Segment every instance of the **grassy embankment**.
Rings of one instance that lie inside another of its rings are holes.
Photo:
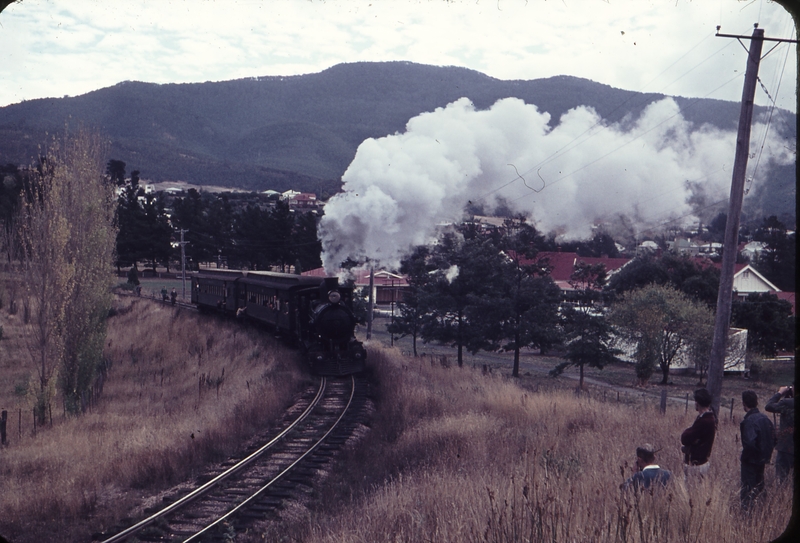
[[[662,416],[656,407],[604,400],[600,389],[577,396],[570,390],[526,388],[524,379],[519,382],[467,368],[445,367],[373,347],[370,355],[381,393],[373,431],[359,449],[351,452],[323,491],[316,509],[287,509],[284,524],[263,526],[243,541],[303,541],[308,543],[408,541],[493,542],[539,541],[650,542],[684,541],[749,542],[771,541],[785,530],[792,513],[791,489],[776,485],[773,466],[767,468],[767,495],[761,507],[750,516],[741,513],[738,500],[739,464],[738,422],[743,411],[721,420],[709,478],[688,488],[682,478],[679,434],[694,421],[694,412],[675,407]],[[618,487],[632,472],[636,446],[647,441],[661,449],[657,461],[675,474],[673,483],[662,492],[640,494],[622,493]]]
[[[413,359],[373,342],[369,360],[379,387],[378,410],[366,440],[347,454],[313,504],[286,508],[282,523],[270,523],[239,537],[240,541],[539,541],[770,541],[784,530],[792,512],[790,490],[776,486],[772,466],[767,469],[768,496],[762,508],[747,518],[738,509],[738,422],[743,414],[738,405],[732,421],[723,416],[714,453],[711,477],[689,492],[681,479],[678,434],[693,421],[694,412],[672,407],[662,416],[653,402],[618,402],[590,385],[590,394],[573,395],[574,380],[549,378],[528,366],[520,381],[507,379],[507,366],[484,376],[480,369],[431,366],[429,358]],[[142,300],[128,301],[110,322],[108,354],[114,363],[100,403],[86,416],[65,420],[56,413],[54,425],[31,436],[27,430],[2,451],[4,469],[0,533],[17,541],[75,541],[127,514],[164,487],[189,478],[203,463],[220,459],[253,432],[262,414],[276,417],[302,377],[275,364],[272,342],[223,322]],[[646,440],[662,448],[658,461],[677,475],[673,486],[654,496],[622,495],[617,487],[631,472],[635,446]],[[3,406],[20,399],[7,393],[22,378],[18,367],[26,365],[20,334],[19,316],[3,316],[8,336],[0,344],[1,375],[13,377],[3,386]],[[215,384],[225,367],[225,379],[218,396]],[[15,538],[27,526],[37,531]],[[211,386],[198,387],[201,374]],[[8,362],[8,353],[16,354],[16,364]]]
[[[286,360],[287,352],[265,333],[241,328],[237,323],[174,308],[147,300],[125,298],[116,302],[117,314],[109,320],[106,356],[112,363],[99,402],[80,417],[66,417],[60,405],[52,405],[53,423],[33,431],[31,408],[23,392],[36,371],[27,348],[22,310],[10,316],[6,309],[0,312],[4,335],[0,343],[0,408],[9,411],[9,445],[0,449],[2,468],[0,499],[0,534],[15,543],[80,541],[126,517],[147,499],[166,487],[188,479],[208,463],[223,460],[258,430],[280,415],[304,378],[293,360]]]

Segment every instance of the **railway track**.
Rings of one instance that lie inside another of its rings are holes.
[[[254,522],[270,519],[285,502],[298,499],[311,493],[337,452],[355,433],[365,420],[367,399],[366,382],[356,377],[340,379],[321,378],[318,388],[310,387],[286,414],[276,434],[250,449],[243,458],[228,463],[202,476],[194,489],[166,499],[169,503],[137,523],[105,539],[102,543],[120,543],[128,541],[155,542],[173,542],[222,541],[226,534],[241,532]]]

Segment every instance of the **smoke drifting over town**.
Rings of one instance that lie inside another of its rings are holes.
[[[470,100],[465,98],[409,120],[405,133],[364,141],[343,177],[343,192],[329,199],[320,227],[324,267],[334,273],[348,257],[393,269],[412,247],[430,241],[438,224],[459,220],[469,202],[491,210],[501,203],[526,217],[541,231],[566,239],[587,238],[597,223],[623,224],[635,231],[676,218],[685,223],[697,221],[697,207],[728,199],[737,134],[709,126],[695,127],[683,118],[675,101],[669,98],[650,104],[639,118],[608,125],[590,108],[581,106],[564,114],[554,128],[549,125],[550,115],[514,97],[500,100],[487,110],[476,110]],[[766,165],[794,160],[783,145],[766,144],[755,182],[768,172]],[[765,127],[754,123],[750,148],[754,150]]]

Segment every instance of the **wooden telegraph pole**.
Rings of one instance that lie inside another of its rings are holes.
[[[366,338],[367,340],[371,339],[374,307],[374,298],[373,294],[374,290],[374,267],[370,267],[369,286],[368,309],[367,327]]]
[[[738,251],[738,236],[750,140],[750,131],[754,105],[754,99],[763,41],[796,42],[796,40],[785,40],[764,37],[764,32],[756,23],[752,36],[742,36],[719,34],[719,26],[716,35],[722,37],[734,37],[738,39],[751,39],[751,44],[746,69],[741,106],[727,220],[723,247],[722,264],[716,311],[714,334],[708,372],[708,389],[712,396],[712,408],[717,415],[719,409],[727,341],[729,330],[733,290],[734,267]]]

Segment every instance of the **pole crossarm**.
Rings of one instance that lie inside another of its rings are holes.
[[[742,39],[757,39],[763,42],[764,41],[782,42],[791,43],[797,43],[799,40],[792,39],[774,38],[770,38],[763,36],[763,30],[758,33],[754,32],[754,34],[749,36],[745,35],[721,34],[719,31],[721,27],[719,24],[716,28],[717,31],[715,35],[717,37],[724,37]],[[754,23],[754,29],[758,29],[758,23]]]
[[[798,43],[798,40],[794,39],[774,38],[762,37],[764,38],[759,38],[765,41],[782,42],[793,43]],[[721,34],[717,32],[715,35],[717,37],[724,37],[742,39],[753,39],[753,36],[739,35],[725,34]]]

